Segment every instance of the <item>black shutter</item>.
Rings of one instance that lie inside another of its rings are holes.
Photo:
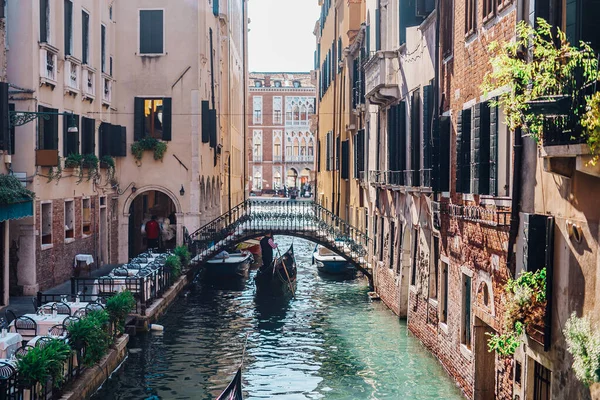
[[[209,113],[210,110],[209,105],[209,101],[202,101],[201,104],[202,121],[201,125],[202,133],[201,132],[202,139],[202,143],[209,143],[210,141]]]
[[[210,138],[209,144],[210,142],[210,147],[215,148],[216,148],[217,144],[217,115],[216,110],[211,109],[208,114],[209,116],[209,130]]]
[[[47,36],[47,20],[48,14],[47,16],[48,8],[48,0],[40,0],[40,42],[42,43],[46,43],[48,39]]]
[[[163,98],[163,109],[162,111],[163,115],[162,126],[163,130],[162,139],[166,141],[172,140],[172,98]]]
[[[375,11],[375,41],[375,50],[377,51],[381,50],[381,27],[380,14],[380,10],[378,7]]]
[[[65,0],[64,3],[64,51],[65,55],[71,55],[72,51],[72,39],[71,41],[72,35],[73,25],[72,21],[73,21],[72,15],[73,3],[69,0]]]
[[[72,115],[63,115],[63,156],[66,157],[72,154],[79,154],[79,132],[68,132],[69,126],[73,124],[79,129],[79,115]]]
[[[440,144],[439,149],[440,191],[449,192],[450,188],[451,162],[450,164],[451,140],[451,119],[447,116],[442,116],[440,119]]]
[[[341,150],[341,140],[340,136],[337,136],[335,140],[335,163],[334,170],[340,170]]]
[[[341,144],[341,178],[344,179],[349,179],[349,140],[344,140]]]
[[[417,90],[412,93],[411,104],[411,169],[413,172],[413,177],[412,186],[420,186],[421,153],[421,147],[422,145],[420,137],[420,129],[421,125],[420,120],[420,92]]]
[[[84,117],[82,119],[82,125],[83,129],[82,136],[82,154],[95,154],[95,121],[96,120]]]
[[[126,127],[124,126],[119,126],[120,130],[120,138],[119,136],[120,141],[119,150],[116,154],[116,156],[125,157],[127,156],[127,134]]]
[[[489,107],[490,128],[489,139],[489,195],[498,196],[498,183],[497,181],[498,171],[498,109],[497,104]]]
[[[8,91],[8,83],[4,82],[0,82],[0,150],[10,150],[10,139],[9,116]]]
[[[52,145],[51,149],[55,150],[59,150],[59,142],[58,113],[58,109],[46,109],[51,113],[49,122],[51,134],[50,136]]]
[[[396,171],[398,167],[397,162],[398,161],[396,152],[397,146],[397,115],[396,110],[397,106],[393,106],[388,109],[387,113],[388,119],[388,124],[387,128],[388,136],[387,150],[388,160],[388,171]]]
[[[89,14],[82,10],[82,64],[88,64],[88,58],[89,38]]]
[[[430,176],[432,167],[432,150],[433,146],[432,131],[432,112],[434,107],[433,102],[433,85],[427,85],[423,87],[423,160],[423,164],[422,168],[424,172],[424,180],[423,185],[428,187],[431,186]]]
[[[463,184],[462,183],[462,179],[463,157],[462,153],[463,149],[462,147],[463,133],[463,115],[464,111],[458,112],[457,116],[456,149],[456,193],[461,193]]]
[[[359,173],[365,171],[364,158],[365,160],[365,131],[366,130],[362,129],[357,132],[356,139],[356,149],[357,157],[356,168],[357,172],[356,176],[357,178],[361,177]]]
[[[480,185],[481,155],[481,140],[482,132],[481,125],[482,103],[477,103],[473,108],[472,116],[471,135],[471,157],[470,172],[472,193],[477,194],[481,194]]]
[[[163,54],[163,10],[140,10],[140,54]]]
[[[315,156],[317,157],[317,172],[321,172],[321,153],[322,155],[320,144],[321,146],[321,142],[320,139],[317,138],[316,143],[316,152]]]
[[[106,27],[103,25],[101,25],[101,72],[105,73],[106,71]]]
[[[134,100],[134,141],[138,141],[142,139],[145,135],[145,126],[144,103],[144,98],[135,97]]]
[[[99,157],[108,156],[106,155],[111,155],[111,151],[110,147],[112,130],[112,125],[104,122],[100,124],[99,131]]]
[[[9,145],[10,154],[13,155],[15,154],[15,128],[14,126],[10,128],[10,138],[9,136],[10,142],[10,147]],[[9,103],[9,111],[14,112],[15,110],[15,104],[13,103]]]
[[[399,171],[401,171],[399,179],[400,179],[399,185],[406,185],[405,179],[406,163],[407,140],[406,119],[406,100],[402,100],[396,108],[397,116],[397,129],[396,133],[397,137],[397,158],[398,156],[397,167]]]

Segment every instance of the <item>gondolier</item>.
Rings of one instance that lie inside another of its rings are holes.
[[[268,268],[271,264],[273,260],[273,250],[279,246],[274,242],[272,232],[268,232],[260,241],[261,252],[263,263],[263,268]]]

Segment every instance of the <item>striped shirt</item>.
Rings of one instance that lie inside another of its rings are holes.
[[[273,238],[269,238],[268,243],[273,249],[275,249],[279,246],[273,241]]]

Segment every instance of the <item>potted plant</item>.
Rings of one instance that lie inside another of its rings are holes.
[[[80,154],[71,153],[65,158],[64,167],[65,168],[69,169],[70,168],[76,168],[80,167],[83,160],[83,156]]]
[[[189,266],[191,259],[191,254],[189,250],[186,245],[180,245],[182,246],[177,246],[174,250],[174,254],[179,257],[180,263],[183,268],[187,268]]]
[[[169,256],[168,256],[165,262],[165,267],[170,272],[173,279],[177,278],[181,273],[181,263],[180,258],[176,255],[171,255]]]
[[[125,320],[127,316],[136,305],[136,301],[133,295],[130,291],[123,291],[111,297],[107,300],[106,308],[110,321],[115,326],[116,332],[114,333],[120,334],[124,333],[125,327]]]
[[[152,151],[154,159],[162,161],[167,149],[167,144],[154,138],[150,137],[145,137],[131,144],[130,150],[136,161],[136,163],[140,164],[145,151]]]

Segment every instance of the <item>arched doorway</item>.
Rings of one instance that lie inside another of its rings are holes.
[[[312,194],[311,172],[309,168],[304,168],[300,174],[300,189],[301,197],[310,197]]]
[[[147,249],[147,239],[145,229],[146,223],[154,216],[155,216],[161,228],[161,234],[159,240],[159,248],[162,250],[172,249],[176,246],[177,240],[177,206],[167,193],[157,190],[147,190],[137,195],[131,202],[129,208],[129,259],[136,256]]]
[[[298,173],[296,169],[292,168],[290,168],[287,172],[287,187],[290,188],[297,188],[298,180]]]

